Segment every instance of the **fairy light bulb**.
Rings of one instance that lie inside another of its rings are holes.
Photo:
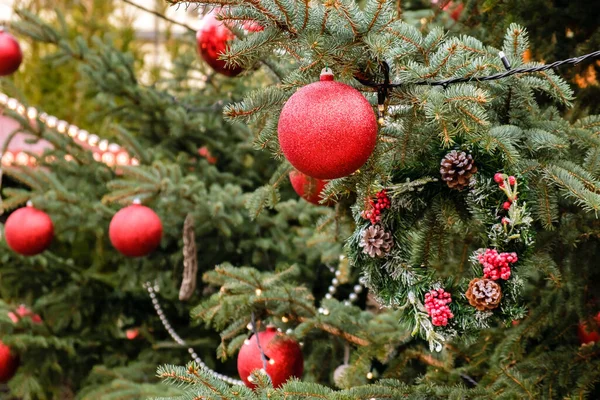
[[[370,372],[372,371],[368,372],[366,376],[369,380],[373,379],[374,376],[372,372]]]
[[[94,146],[94,147],[98,144],[99,140],[99,138],[97,135],[93,134],[89,136],[87,141],[90,146]]]
[[[69,124],[65,121],[61,120],[57,123],[56,130],[61,133],[66,133],[67,129]]]
[[[131,161],[131,165],[134,166],[138,166],[139,164],[139,160],[135,158],[132,158]]]
[[[101,157],[100,153],[96,152],[94,152],[93,155],[94,160],[99,162],[101,161]]]
[[[50,128],[54,128],[56,127],[59,119],[53,116],[48,116],[45,122],[48,127]]]
[[[68,129],[67,133],[70,137],[74,138],[78,135],[79,131],[79,129],[77,126],[73,125],[71,125]]]
[[[36,119],[38,115],[38,113],[37,109],[33,107],[29,107],[28,109],[27,107],[27,117],[32,120]]]
[[[87,140],[89,136],[89,132],[85,130],[80,130],[77,136],[77,138],[78,140],[83,142],[87,141]]]
[[[17,155],[16,160],[17,164],[22,165],[27,165],[29,161],[29,155],[23,152],[19,152]]]
[[[115,160],[116,158],[114,154],[110,152],[107,152],[102,155],[102,162],[109,166],[111,166],[115,165]]]
[[[2,93],[0,93],[0,104],[2,105],[6,105],[9,99],[9,98],[6,94]]]
[[[19,104],[16,109],[17,113],[18,113],[23,116],[26,115],[26,107],[24,105],[20,104]]]
[[[16,110],[16,109],[19,104],[17,100],[13,98],[9,98],[6,104],[8,108],[12,110]]]
[[[256,289],[255,292],[256,296],[261,296],[262,292],[262,290],[260,289]]]
[[[289,320],[286,316],[282,316],[282,317],[281,319],[283,323],[287,323]]]
[[[118,144],[112,143],[108,145],[108,151],[115,153],[119,152],[119,151],[121,148]]]
[[[99,149],[102,151],[107,151],[108,149],[108,144],[109,146],[108,140],[101,140],[98,145]]]
[[[274,365],[275,364],[275,360],[271,358],[268,362],[270,365]]]
[[[13,164],[15,157],[13,153],[11,152],[7,152],[2,155],[2,165],[9,166]]]

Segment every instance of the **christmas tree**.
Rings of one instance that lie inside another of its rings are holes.
[[[171,2],[180,13],[197,9],[205,17],[196,42],[192,29],[172,43],[173,67],[153,70],[149,84],[135,53],[119,50],[110,37],[82,40],[24,10],[10,29],[49,47],[53,60],[75,60],[81,64],[81,89],[94,112],[87,121],[106,141],[27,107],[27,100],[1,98],[6,114],[19,121],[30,138],[46,140],[53,146],[34,158],[36,168],[12,165],[4,168],[3,207],[6,213],[31,201],[34,206],[16,209],[5,223],[0,320],[5,345],[3,371],[15,370],[17,352],[21,360],[15,376],[8,381],[9,396],[28,398],[217,398],[221,399],[330,398],[334,399],[435,398],[597,398],[600,394],[599,270],[596,266],[600,180],[597,137],[599,120],[559,74],[529,56],[528,30],[516,23],[503,28],[503,43],[485,36],[484,24],[463,24],[476,5],[468,2],[449,33],[437,26],[456,5],[440,4],[432,14],[420,4],[378,1],[300,2],[285,1]],[[29,245],[32,231],[22,231],[34,214],[41,236],[54,239],[50,247]],[[567,63],[590,66],[597,54]],[[481,38],[453,33],[462,29]],[[204,62],[197,62],[196,45]]]

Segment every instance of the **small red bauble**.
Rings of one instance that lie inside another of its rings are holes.
[[[28,205],[13,212],[8,218],[5,224],[5,235],[8,246],[14,251],[20,254],[28,256],[39,254],[48,248],[52,241],[54,234],[53,224],[48,214],[30,205]]]
[[[151,209],[139,204],[134,204],[122,209],[114,215],[109,227],[109,237],[112,244],[119,252],[128,257],[139,257],[147,255],[156,249],[159,245],[161,240],[163,229],[161,221],[157,214]]]
[[[0,76],[5,76],[10,75],[16,71],[17,71],[22,61],[23,55],[19,44],[15,38],[10,34],[6,32],[0,27]]]
[[[270,378],[275,388],[279,387],[292,377],[300,378],[303,373],[303,358],[301,349],[298,343],[291,338],[277,332],[276,327],[267,327],[266,331],[258,333],[260,344],[268,361],[266,371]],[[262,369],[263,365],[255,334],[250,339],[246,341],[240,350],[237,361],[238,372],[245,385],[250,388],[254,388],[256,386],[248,379],[253,371]]]
[[[226,66],[226,61],[219,59],[222,53],[226,51],[228,46],[228,42],[235,39],[235,34],[225,26],[223,22],[216,19],[218,10],[214,10],[204,16],[201,22],[201,27],[198,31],[196,37],[197,38],[198,50],[201,56],[215,71],[229,77],[234,77],[240,74],[244,68],[237,66]],[[242,25],[247,32],[254,32],[263,30],[263,27],[252,21],[247,21]]]
[[[309,176],[320,179],[334,179],[346,176],[354,172],[366,162],[375,147],[377,136],[377,121],[371,105],[359,91],[345,84],[333,81],[333,76],[330,71],[324,70],[320,81],[305,86],[292,95],[283,107],[278,124],[278,137],[281,148],[287,160],[299,171]]]
[[[321,200],[321,194],[327,183],[326,181],[310,177],[296,170],[289,172],[289,178],[293,188],[298,195],[307,201],[313,204],[320,205],[319,201]]]
[[[42,319],[38,314],[34,314],[28,307],[24,305],[20,305],[16,310],[16,312],[8,312],[9,317],[13,323],[17,323],[21,318],[29,317],[34,324],[42,324]]]
[[[132,328],[127,330],[126,331],[126,336],[128,340],[133,340],[139,337],[139,329],[137,328]]]
[[[9,381],[14,375],[19,365],[19,360],[17,356],[12,354],[10,348],[0,341],[0,383],[5,383]]]
[[[578,336],[581,344],[595,343],[600,341],[600,311],[594,319],[595,326],[590,327],[586,322],[580,322],[578,325]]]

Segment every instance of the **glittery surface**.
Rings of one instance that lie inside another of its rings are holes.
[[[300,346],[296,341],[282,334],[277,332],[276,328],[268,327],[266,331],[258,332],[261,347],[268,358],[267,367],[266,371],[272,380],[274,387],[280,387],[291,377],[301,378],[303,373],[303,358]],[[254,385],[247,380],[252,371],[263,368],[260,352],[254,335],[244,344],[243,344],[238,355],[237,363],[238,373],[248,388],[254,388]]]
[[[130,257],[138,257],[147,255],[156,249],[160,243],[162,235],[163,229],[161,221],[157,214],[150,208],[140,205],[135,204],[124,208],[115,214],[111,221],[109,228],[109,237],[111,242],[116,249],[124,255]]]
[[[298,195],[307,201],[313,204],[320,205],[319,202],[321,199],[321,193],[326,185],[326,181],[310,177],[298,171],[290,171],[289,178],[293,188]]]
[[[305,86],[292,95],[283,108],[279,121],[278,130],[279,143],[285,156],[294,167],[305,174],[318,179],[333,179],[346,176],[354,172],[366,162],[375,147],[377,134],[377,124],[376,117],[370,104],[359,91],[347,85],[333,81],[320,81]]]
[[[13,36],[7,32],[5,32],[0,29],[0,76],[6,76],[11,74],[18,70],[23,58],[21,49],[19,44]]]
[[[5,236],[7,244],[11,249],[20,254],[29,256],[39,254],[49,247],[52,241],[54,233],[53,224],[47,213],[33,207],[23,207],[13,212],[8,218],[5,224]]]
[[[244,70],[241,67],[227,68],[225,61],[219,59],[220,55],[227,49],[228,41],[232,40],[236,37],[222,22],[216,19],[216,12],[214,11],[205,15],[202,21],[202,25],[200,29],[197,33],[198,50],[201,56],[215,71],[227,76],[232,77],[236,76]]]

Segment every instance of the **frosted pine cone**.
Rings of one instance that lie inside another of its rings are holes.
[[[474,164],[472,156],[462,151],[453,150],[444,157],[441,162],[440,172],[443,182],[444,180],[451,189],[461,190],[468,186],[471,177],[477,172],[477,168]]]
[[[390,251],[393,245],[393,239],[391,234],[387,232],[379,225],[371,225],[363,233],[359,246],[363,248],[363,253],[367,254],[371,257],[383,257]]]
[[[499,306],[502,296],[501,288],[497,283],[490,279],[485,279],[475,278],[470,281],[466,296],[470,304],[480,311],[492,310]]]

